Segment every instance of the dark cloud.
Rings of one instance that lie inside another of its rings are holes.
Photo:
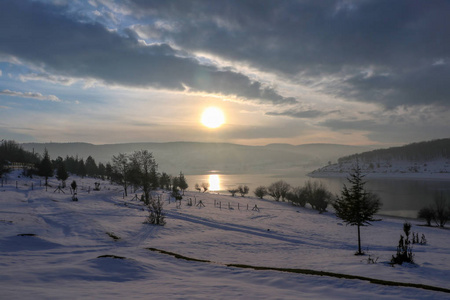
[[[150,26],[152,33],[157,29],[160,36],[184,49],[208,52],[230,60],[243,62],[262,70],[277,73],[291,79],[294,74],[303,83],[314,83],[325,77],[333,77],[333,85],[323,85],[321,91],[353,100],[379,103],[387,107],[428,104],[450,105],[450,89],[446,88],[450,72],[450,2],[445,0],[428,1],[414,0],[381,0],[351,1],[334,0],[318,1],[314,0],[304,1],[241,0],[215,1],[202,0],[184,1],[128,0],[127,5],[141,16],[148,16],[172,26]],[[443,62],[438,66],[434,65],[438,61]]]
[[[10,55],[44,69],[50,73],[69,77],[90,78],[101,80],[108,84],[113,84],[138,87],[149,87],[181,91],[187,88],[193,91],[211,93],[217,93],[278,104],[297,102],[294,98],[281,96],[275,89],[254,81],[242,74],[200,64],[198,60],[182,56],[168,44],[162,43],[151,45],[144,45],[137,40],[135,36],[126,32],[122,34],[108,30],[102,24],[76,20],[76,16],[68,13],[65,6],[54,6],[37,2],[4,0],[0,2],[0,54]]]
[[[324,112],[317,110],[305,110],[301,111],[295,110],[285,110],[287,111],[279,112],[267,112],[266,115],[275,116],[285,116],[294,118],[298,118],[303,119],[301,118],[307,119],[318,118],[316,117],[324,116],[337,111],[328,112]]]

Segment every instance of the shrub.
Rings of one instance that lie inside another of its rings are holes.
[[[293,205],[298,205],[302,207],[305,207],[306,204],[308,199],[308,195],[306,189],[303,187],[295,187],[293,190],[286,195],[287,200],[291,201]]]
[[[268,194],[266,187],[262,186],[258,186],[254,191],[254,195],[259,198],[261,199]]]
[[[159,196],[156,200],[155,198],[150,199],[148,205],[147,203],[147,207],[149,214],[147,217],[146,223],[157,225],[165,225],[165,214],[163,210],[163,203],[160,199],[160,197]]]
[[[281,200],[280,199],[281,197],[282,201],[285,201],[286,196],[290,189],[290,185],[286,182],[282,180],[273,183],[267,188],[268,194],[272,197],[277,201]]]
[[[417,216],[419,219],[423,219],[426,221],[427,225],[427,226],[431,226],[431,220],[435,219],[434,218],[434,212],[432,208],[430,207],[425,207],[421,209],[420,209],[417,215]]]
[[[444,227],[450,216],[450,214],[449,210],[446,206],[446,198],[442,192],[441,193],[437,193],[434,198],[434,208],[433,206],[434,212],[434,216],[433,218],[437,226],[442,227]]]
[[[317,182],[312,183],[309,181],[305,184],[304,191],[305,195],[312,208],[316,210],[320,213],[325,212],[328,205],[328,202],[331,197],[331,193],[320,183],[319,185]]]
[[[235,198],[235,194],[240,191],[239,190],[238,188],[231,188],[233,189],[229,189],[228,192],[230,192],[233,198],[234,196]]]
[[[249,190],[249,187],[247,185],[241,186],[243,185],[239,185],[238,189],[240,194],[241,194],[242,198],[243,197],[247,194],[248,194]]]

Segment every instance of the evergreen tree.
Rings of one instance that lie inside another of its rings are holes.
[[[85,164],[83,159],[79,159],[81,160],[78,160],[77,169],[77,175],[78,175],[83,178],[87,175],[86,168]]]
[[[95,161],[92,157],[93,156],[88,156],[87,160],[86,158],[85,167],[87,176],[92,177],[96,177],[94,176],[98,175],[98,169],[97,165]]]
[[[180,172],[178,185],[180,189],[181,190],[183,191],[183,195],[184,195],[184,191],[188,188],[188,185],[184,175],[182,172]]]
[[[171,183],[172,179],[170,175],[164,172],[163,172],[160,177],[160,181],[159,182],[162,189],[170,190]]]
[[[348,225],[357,226],[358,234],[358,252],[355,254],[362,255],[361,247],[360,228],[362,226],[370,225],[370,222],[377,221],[372,217],[381,208],[381,203],[379,197],[375,194],[368,192],[364,189],[365,181],[363,181],[364,175],[361,174],[361,169],[357,163],[353,171],[347,179],[352,186],[348,189],[345,183],[340,197],[338,197],[333,205],[337,217],[341,218]]]
[[[54,172],[54,171],[48,152],[45,148],[43,158],[40,163],[38,169],[39,175],[45,177],[45,184],[47,187],[48,183],[48,178],[53,176]]]
[[[57,171],[56,178],[61,181],[62,181],[62,185],[63,189],[66,185],[65,182],[67,179],[69,177],[65,167],[65,165],[62,161],[57,167]]]

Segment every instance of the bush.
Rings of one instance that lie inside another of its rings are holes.
[[[268,194],[269,195],[275,199],[275,201],[279,201],[281,197],[282,201],[285,201],[286,196],[290,189],[290,185],[286,182],[282,180],[273,183],[267,188]]]
[[[241,186],[243,185],[239,185],[238,189],[240,194],[241,194],[242,198],[243,197],[247,194],[248,194],[249,190],[249,187],[247,185]]]
[[[447,200],[443,193],[437,193],[434,197],[434,202],[431,206],[420,209],[418,213],[418,218],[426,220],[428,226],[431,226],[431,220],[433,220],[438,227],[444,227],[447,222],[450,218],[450,208],[448,205]]]
[[[434,216],[433,218],[437,226],[442,227],[444,227],[450,216],[449,208],[446,207],[446,198],[442,192],[441,193],[437,193],[434,198]]]
[[[147,218],[146,223],[157,225],[165,225],[165,214],[163,210],[163,203],[160,199],[160,197],[156,198],[158,199],[150,199],[148,205],[147,203],[147,207],[149,214]]]
[[[298,205],[304,208],[308,200],[308,195],[306,189],[303,187],[295,187],[293,190],[286,195],[287,200],[291,201],[293,205]]]
[[[423,219],[426,221],[427,225],[427,226],[431,226],[431,220],[435,219],[434,218],[434,210],[430,207],[425,207],[421,209],[420,209],[417,215],[417,216],[419,219]]]
[[[234,196],[235,198],[235,194],[240,191],[239,190],[238,188],[231,188],[233,189],[229,189],[228,192],[230,192],[233,198]]]
[[[309,180],[305,185],[303,189],[304,197],[306,197],[307,201],[311,206],[314,209],[321,213],[326,211],[328,204],[328,202],[332,195],[321,183],[319,184],[316,182],[312,183]]]
[[[254,191],[254,195],[259,198],[261,199],[268,194],[266,187],[262,186],[257,187]]]

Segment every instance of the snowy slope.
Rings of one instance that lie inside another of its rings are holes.
[[[388,263],[395,250],[402,229],[403,219],[388,218],[362,229],[362,244],[371,258],[378,259],[376,264],[368,264],[368,256],[353,256],[356,249],[356,228],[344,226],[332,213],[318,214],[312,210],[266,200],[187,192],[180,208],[164,194],[167,223],[164,227],[144,224],[147,213],[140,202],[132,200],[134,194],[123,199],[120,187],[102,181],[101,191],[92,191],[95,179],[69,178],[68,182],[75,179],[80,187],[78,202],[72,202],[69,190],[64,194],[39,186],[40,179],[33,179],[33,191],[30,179],[16,178],[17,173],[11,175],[7,184],[0,188],[0,262],[3,270],[0,280],[2,299],[150,299],[158,297],[166,299],[424,299],[450,299],[449,293],[414,288],[379,285],[360,280],[349,280],[325,276],[305,275],[266,270],[254,270],[226,266],[226,264],[244,264],[269,267],[312,269],[402,282],[417,283],[450,289],[450,234],[450,230],[417,226],[423,222],[412,220],[412,231],[425,234],[428,245],[413,245],[417,264],[391,267]],[[210,262],[187,261],[157,252],[149,251],[151,247]],[[193,206],[186,206],[189,197],[195,202]],[[201,200],[206,206],[195,206]],[[261,211],[251,210],[256,204]],[[121,237],[115,241],[111,236]]]

